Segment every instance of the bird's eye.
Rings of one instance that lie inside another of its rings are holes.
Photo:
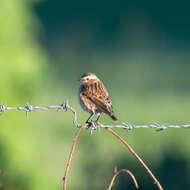
[[[86,79],[89,80],[89,78]]]

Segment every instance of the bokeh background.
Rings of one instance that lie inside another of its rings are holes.
[[[48,105],[61,104],[64,100],[68,99],[71,105],[77,110],[79,121],[82,125],[89,115],[83,112],[79,106],[77,100],[78,83],[77,78],[83,73],[88,71],[96,73],[103,80],[109,91],[112,99],[116,115],[120,121],[135,124],[150,124],[154,122],[166,124],[186,124],[190,123],[190,30],[190,3],[184,0],[180,1],[134,1],[130,0],[122,1],[96,1],[22,0],[1,0],[0,13],[0,101],[7,106],[23,106],[28,102],[34,105]],[[0,189],[5,190],[55,190],[62,189],[62,181],[73,138],[77,130],[72,123],[72,113],[52,110],[31,112],[27,119],[24,112],[14,111],[8,111],[0,117]],[[89,190],[106,189],[113,173],[114,166],[131,170],[137,178],[141,189],[157,189],[152,180],[146,172],[119,141],[105,131],[101,130],[90,135],[88,131],[83,131],[80,135],[79,140],[68,179],[68,189]],[[190,130],[180,129],[173,129],[157,132],[152,129],[139,129],[128,132],[121,130],[116,130],[136,151],[150,167],[165,189],[189,189],[190,183]],[[125,175],[121,175],[117,180],[113,189],[135,189],[131,179]],[[100,121],[105,124],[113,124],[105,114]]]

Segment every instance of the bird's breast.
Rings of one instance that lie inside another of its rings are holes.
[[[89,108],[88,104],[89,104],[87,101],[86,97],[82,94],[85,89],[85,88],[82,84],[79,88],[78,93],[78,100],[80,105],[83,110],[87,112],[92,113],[92,112]]]

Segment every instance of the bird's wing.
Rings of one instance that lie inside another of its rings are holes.
[[[93,96],[94,97],[90,97],[91,101],[101,110],[106,113],[109,114],[113,112],[112,104],[111,103],[107,103],[108,99],[106,102],[100,95],[99,97]]]
[[[106,113],[108,114],[113,113],[112,102],[110,98],[109,99],[109,95],[104,85],[101,82],[96,84],[96,88],[95,89],[93,84],[93,86],[89,86],[88,90],[86,92],[86,96],[98,107],[101,111]]]

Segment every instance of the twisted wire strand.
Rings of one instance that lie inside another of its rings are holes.
[[[23,107],[19,107],[13,106],[15,107],[10,107],[4,106],[1,102],[0,105],[0,113],[4,113],[8,110],[15,110],[24,111],[26,112],[26,116],[28,116],[29,113],[36,110],[47,110],[54,109],[58,111],[61,110],[66,110],[64,111],[70,110],[73,114],[73,123],[76,127],[80,127],[80,125],[77,121],[77,115],[75,109],[68,104],[68,101],[66,101],[59,105],[42,106],[33,106],[28,103],[24,106]]]
[[[73,114],[73,124],[78,128],[82,126],[77,122],[77,114],[75,109],[69,105],[68,101],[66,101],[59,105],[41,106],[33,106],[28,103],[24,106],[23,107],[19,107],[13,106],[15,107],[10,107],[6,106],[1,103],[0,104],[0,113],[5,113],[6,111],[13,110],[25,111],[26,112],[26,116],[28,116],[29,113],[36,110],[47,110],[54,109],[58,111],[60,110],[64,110],[66,111],[70,110]],[[161,124],[155,123],[144,125],[136,125],[128,123],[123,123],[119,125],[99,125],[98,123],[92,122],[90,128],[90,132],[91,134],[93,130],[98,130],[101,128],[113,128],[124,129],[128,131],[132,130],[133,129],[141,129],[152,128],[157,130],[155,131],[160,131],[166,129],[174,128],[177,129],[182,128],[186,128],[184,129],[190,128],[190,124],[172,125],[174,124]]]

